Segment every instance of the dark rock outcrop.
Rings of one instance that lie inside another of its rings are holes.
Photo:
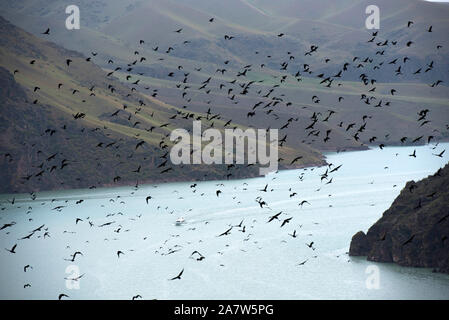
[[[369,248],[365,233],[362,231],[360,231],[357,233],[352,237],[350,250],[350,254],[354,256],[362,256],[367,255],[367,252],[369,252]]]
[[[375,224],[365,233],[361,231],[354,235],[351,242],[349,254],[353,256],[367,256],[368,261],[385,262],[393,262],[403,266],[422,267],[434,268],[437,272],[449,273],[449,163],[433,175],[418,182],[409,181],[391,206]]]

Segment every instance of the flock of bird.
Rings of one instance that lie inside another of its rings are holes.
[[[184,67],[180,65],[177,73],[171,72],[167,74],[168,78],[182,77],[175,87],[187,104],[191,102],[193,93],[202,92],[207,96],[213,91],[223,92],[231,104],[238,104],[239,97],[251,94],[259,100],[245,116],[249,119],[260,113],[265,113],[267,117],[272,117],[272,127],[278,127],[281,133],[299,119],[293,116],[279,124],[280,117],[276,112],[276,108],[281,105],[289,107],[293,104],[282,94],[275,94],[285,81],[292,79],[298,83],[302,81],[304,76],[311,77],[316,76],[310,64],[304,63],[301,70],[297,70],[293,74],[289,68],[289,62],[299,58],[291,52],[287,52],[289,60],[281,62],[279,70],[283,75],[273,76],[277,83],[266,91],[257,85],[265,80],[246,80],[252,70],[265,68],[267,63],[241,66],[231,81],[224,81],[219,77],[230,72],[227,68],[229,60],[224,61],[222,67],[198,84],[190,83],[190,73],[183,71]],[[329,88],[343,85],[340,81],[349,68],[361,70],[359,78],[367,91],[360,96],[361,103],[374,108],[391,107],[392,102],[378,99],[375,95],[377,81],[367,71],[370,66],[374,70],[390,65],[395,65],[394,75],[401,75],[405,64],[411,59],[406,56],[389,61],[376,61],[371,57],[360,57],[354,56],[334,74],[318,74],[320,87]],[[213,111],[212,106],[202,115],[190,112],[184,104],[183,111],[177,111],[158,127],[144,128],[149,132],[160,130],[164,133],[159,145],[161,152],[160,161],[156,169],[162,174],[176,170],[168,164],[169,135],[162,130],[172,125],[175,120],[201,120],[206,122],[209,127],[216,127],[219,120],[224,123],[223,128],[232,127],[233,119],[222,119],[222,115]],[[135,59],[124,66],[115,66],[112,58],[107,61],[112,70],[106,76],[106,81],[111,80],[116,72],[126,72],[126,81],[132,87],[126,98],[151,88],[140,84],[140,80],[136,78],[135,68],[148,60],[136,49],[134,53]],[[316,112],[309,108],[312,114],[304,128],[307,136],[327,142],[331,140],[333,129],[324,130],[317,129],[318,125],[328,123],[336,112],[330,109],[327,113]],[[274,191],[267,183],[264,188],[257,190],[259,194],[254,200],[261,210],[266,210],[268,217],[266,223],[278,223],[282,229],[293,222],[294,217],[281,211],[273,214],[270,205],[264,195]],[[125,229],[114,220],[124,213],[110,213],[104,218],[111,219],[106,222],[99,223],[92,217],[78,217],[65,233],[77,233],[71,230],[78,225],[87,224],[91,228],[106,228],[116,237],[131,229]],[[58,165],[54,163],[60,152],[45,156],[42,162],[37,165],[38,172],[23,177],[24,184],[33,179],[43,179],[54,171],[62,170],[67,166],[69,171],[74,159],[62,159]],[[5,249],[10,254],[17,254],[21,241],[32,241],[37,237],[44,239],[51,237],[51,230],[43,223],[22,237]],[[346,132],[350,132],[355,141],[359,141],[369,122],[373,117],[368,113],[362,116],[360,122],[338,123],[338,127]],[[378,31],[372,33],[367,43],[376,45],[375,56],[382,58],[391,46],[400,46],[399,41],[379,39]],[[226,226],[216,237],[226,237],[236,230],[247,235],[246,242],[252,237],[249,231],[254,225],[248,225],[242,220],[239,224]],[[333,180],[332,175],[343,166],[330,163],[325,166],[319,176],[322,184],[331,184]],[[401,143],[431,143],[436,137],[430,136],[406,137],[401,138]],[[418,128],[430,123],[430,109],[423,108],[416,116]],[[86,199],[79,199],[71,203],[68,199],[61,204],[55,206],[50,210],[63,213],[67,207],[81,205]],[[118,148],[127,141],[118,139],[108,143],[97,143],[96,148]],[[170,255],[182,250],[178,245],[168,248],[161,246],[154,254]],[[85,257],[83,252],[77,250],[63,259],[71,263]],[[436,68],[433,61],[414,71],[414,74],[427,73]],[[318,53],[320,49],[318,45],[311,45],[303,55],[305,59]],[[189,271],[181,267],[179,273],[167,276],[168,281],[182,280],[184,273]],[[208,258],[195,249],[188,258],[200,262]],[[16,221],[1,224],[0,231],[9,235],[9,230],[16,226]],[[110,115],[111,120],[130,110],[130,106],[125,105]],[[14,207],[21,208],[13,199],[1,204],[1,211]],[[158,201],[151,195],[146,195],[142,200],[142,206],[148,206]],[[157,45],[151,48],[155,52],[163,51],[168,55],[176,49],[174,45],[163,50]],[[218,202],[223,195],[223,184],[218,184],[214,195]],[[136,142],[132,149],[136,152],[147,143],[136,136]],[[122,259],[130,252],[120,248],[114,252],[117,259]],[[138,115],[147,104],[139,98],[139,106],[135,107],[134,116]],[[129,114],[128,119],[131,127],[140,127],[140,122]],[[280,134],[279,147],[286,145],[289,138],[286,134]],[[298,208],[313,205],[307,200],[298,198]],[[50,128],[41,134],[51,136],[59,133],[59,129]],[[87,114],[79,112],[73,115],[73,121],[81,121]],[[288,199],[296,198],[299,194],[291,187],[288,194]],[[320,104],[320,97],[315,93],[311,99],[312,104]],[[118,202],[125,205],[125,200],[118,197],[109,199],[110,203]],[[226,179],[231,178],[234,165],[228,165]],[[74,62],[72,58],[66,57],[66,65],[69,71]],[[304,244],[313,251],[317,249],[313,240]],[[226,35],[222,39],[231,42],[239,35]],[[286,233],[292,238],[298,238],[298,229]],[[287,164],[293,165],[300,161],[303,156],[299,155]],[[163,208],[157,205],[157,210],[165,210],[168,214],[173,213],[169,206]],[[86,62],[91,62],[98,54],[92,51],[92,56],[85,58]],[[192,193],[197,195],[197,184],[193,183],[190,187]],[[369,138],[370,145],[374,145],[379,137],[373,136]],[[110,84],[107,88],[112,94],[117,93],[116,88]],[[30,216],[34,207],[29,206],[23,210]],[[91,98],[95,96],[95,85],[89,88]],[[23,269],[25,273],[34,268],[28,263]],[[434,87],[441,85],[442,80],[437,80],[429,86]],[[112,180],[115,184],[121,180],[121,176],[113,176]],[[70,298],[68,294],[60,293],[58,299]],[[14,155],[5,153],[4,157],[14,161]],[[38,195],[34,192],[30,192],[31,200],[36,200]],[[138,221],[142,215],[129,217],[129,220]],[[395,95],[399,90],[393,88],[389,91],[391,96]],[[338,96],[335,103],[343,103],[344,97]],[[155,88],[150,95],[154,98],[159,94]],[[131,196],[140,189],[138,181]],[[49,36],[52,31],[48,28],[42,35]],[[138,46],[146,46],[146,40],[140,40]],[[405,27],[412,28],[414,23],[410,20]],[[78,281],[85,275],[83,274],[70,280]],[[409,40],[404,46],[410,47],[415,44]],[[59,83],[57,89],[64,90],[64,83]],[[183,28],[172,31],[177,34],[182,34]],[[443,157],[444,151],[433,154],[438,157]],[[71,89],[74,96],[81,92],[76,89]],[[307,258],[296,265],[301,266],[307,263]],[[132,172],[140,174],[141,165]],[[37,84],[33,91],[38,94],[40,88]],[[28,63],[34,66],[38,62],[34,59]],[[416,150],[408,156],[417,158]],[[141,299],[142,295],[136,294],[132,299]],[[25,283],[24,289],[31,287],[32,283]],[[104,128],[89,129],[95,131],[108,130]],[[44,155],[45,151],[38,150],[38,156]],[[280,33],[276,38],[282,38],[286,34]],[[241,192],[248,186],[243,182]],[[40,99],[35,99],[32,104],[38,104]],[[325,58],[325,63],[331,62],[331,58]],[[386,146],[381,143],[377,146],[382,149]],[[210,18],[209,23],[214,23],[214,18]],[[436,45],[436,50],[441,49],[441,45]],[[21,72],[14,69],[14,75]],[[206,104],[211,105],[211,101],[207,99]],[[181,44],[188,45],[187,39]],[[304,139],[303,143],[313,143]],[[50,203],[59,201],[53,198]],[[432,32],[432,25],[427,31]],[[298,178],[302,181],[303,173]],[[195,68],[199,73],[201,68]],[[79,103],[86,102],[84,98]],[[144,77],[143,73],[136,74]],[[199,197],[206,195],[202,192]],[[35,219],[29,218],[30,223]],[[232,198],[237,201],[237,196]]]

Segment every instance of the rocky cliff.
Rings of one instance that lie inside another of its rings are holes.
[[[365,233],[361,231],[354,235],[351,242],[349,254],[353,256],[367,256],[368,261],[385,262],[393,262],[403,266],[422,267],[434,268],[435,271],[449,273],[449,163],[443,168],[439,170],[435,174],[417,182],[409,181],[391,206],[375,224]]]

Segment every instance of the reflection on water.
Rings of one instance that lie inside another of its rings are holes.
[[[191,187],[192,183],[177,183],[91,190],[76,190],[40,193],[34,201],[27,195],[16,195],[15,205],[10,204],[11,195],[0,195],[1,208],[0,225],[15,221],[15,225],[0,231],[0,246],[9,249],[17,243],[15,255],[1,249],[0,298],[27,298],[56,299],[61,292],[73,299],[129,299],[138,294],[147,299],[428,299],[447,299],[449,295],[449,275],[432,273],[429,269],[405,268],[390,264],[378,264],[347,256],[350,239],[359,230],[367,230],[390,205],[408,180],[418,180],[434,172],[448,162],[448,152],[443,159],[431,155],[448,148],[449,144],[441,144],[433,151],[430,146],[412,148],[402,147],[328,155],[328,162],[342,167],[321,181],[326,167],[284,171],[265,177],[245,180],[198,182],[196,187]],[[373,274],[369,266],[377,266],[379,288],[366,288]],[[43,224],[43,228],[33,233],[30,239],[19,240]],[[75,279],[77,271],[82,277],[77,281],[68,283],[64,278]],[[184,269],[181,280],[168,281]],[[187,220],[179,227],[174,222],[181,216]],[[68,261],[76,251],[83,252],[72,261]],[[256,200],[260,196],[267,205],[262,207]],[[417,159],[407,155],[417,149]],[[267,220],[281,211],[279,219]],[[149,194],[152,198],[147,205],[145,199]],[[231,228],[228,235],[218,236]],[[259,191],[267,185],[267,192]],[[222,190],[217,198],[216,190]],[[25,265],[33,266],[25,271]]]

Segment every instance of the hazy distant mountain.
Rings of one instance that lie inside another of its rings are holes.
[[[182,39],[196,40],[209,54],[203,55],[196,46],[191,49],[174,50],[172,54],[182,56],[189,52],[189,59],[200,61],[206,57],[208,62],[217,62],[225,56],[229,58],[229,51],[233,48],[220,48],[220,42],[224,34],[237,35],[258,41],[260,45],[255,45],[250,41],[247,46],[242,46],[240,52],[233,58],[238,61],[248,60],[255,49],[266,50],[273,46],[283,44],[277,50],[279,54],[288,49],[302,50],[313,44],[319,45],[322,54],[333,58],[333,64],[344,61],[350,55],[362,55],[371,54],[360,43],[365,43],[370,33],[365,27],[365,8],[372,2],[356,0],[333,1],[329,0],[284,0],[275,2],[267,0],[231,0],[227,1],[211,0],[115,0],[77,1],[81,14],[81,31],[69,31],[64,28],[65,7],[72,2],[59,0],[45,1],[26,0],[18,2],[10,2],[1,7],[0,12],[14,23],[36,34],[40,33],[48,26],[52,28],[52,39],[68,48],[87,51],[96,50],[112,56],[124,57],[123,46],[127,44],[133,45],[140,39],[146,39],[150,45],[157,44],[163,47],[171,45],[180,39],[173,31],[182,27]],[[406,50],[403,45],[390,49],[390,56],[406,54],[417,59],[416,64],[424,62],[430,57],[446,67],[439,71],[434,70],[434,76],[447,78],[447,61],[443,58],[449,51],[449,44],[446,36],[449,31],[449,4],[431,3],[420,0],[383,0],[376,2],[381,11],[381,28],[379,32],[381,39],[394,39],[401,43],[409,41],[419,42],[421,45],[413,50]],[[291,47],[272,37],[283,32]],[[401,79],[421,81],[422,77],[411,77],[404,75]],[[393,80],[388,74],[378,80],[387,81]],[[443,46],[436,55],[435,49],[437,42]],[[411,19],[414,23],[412,28],[405,27]],[[426,31],[433,24],[433,33]],[[213,23],[208,22],[211,17],[215,19]],[[323,65],[321,70],[326,70],[328,66]]]

